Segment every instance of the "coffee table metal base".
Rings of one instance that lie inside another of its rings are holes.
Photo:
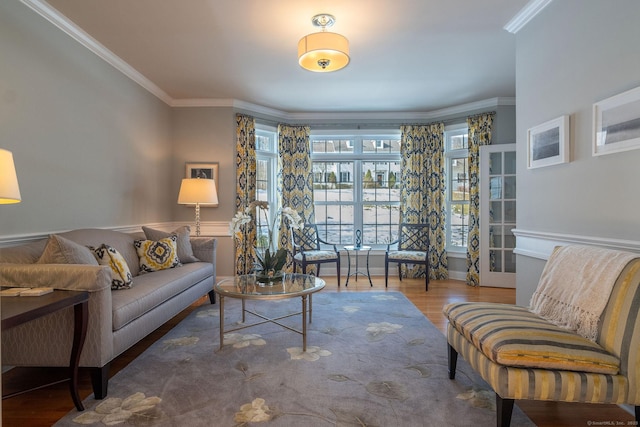
[[[246,308],[246,300],[242,299],[242,323],[246,322],[246,312],[264,320],[261,321],[237,327],[232,329],[224,330],[224,296],[220,295],[219,301],[220,305],[220,350],[224,345],[224,334],[267,323],[274,323],[284,328],[302,335],[303,339],[303,351],[306,351],[307,337],[307,311],[308,313],[309,323],[312,323],[312,295],[305,295],[301,296],[302,304],[302,311],[289,314],[274,318],[269,318]],[[302,314],[302,330],[295,329],[278,321],[280,320]],[[307,296],[309,301],[307,310]]]

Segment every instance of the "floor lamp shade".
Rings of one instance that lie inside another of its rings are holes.
[[[9,204],[18,203],[21,201],[21,197],[12,153],[8,150],[0,149],[0,204]]]

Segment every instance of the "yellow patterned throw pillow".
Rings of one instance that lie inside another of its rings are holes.
[[[140,274],[167,269],[177,267],[182,265],[177,255],[177,235],[173,235],[156,241],[150,240],[136,240],[134,243],[139,259]]]
[[[103,243],[100,247],[96,248],[90,247],[100,265],[110,266],[112,276],[112,281],[111,290],[128,289],[132,287],[133,280],[132,275],[124,258],[116,249]]]

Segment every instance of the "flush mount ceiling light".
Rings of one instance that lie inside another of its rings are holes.
[[[331,27],[335,22],[335,17],[328,14],[321,14],[313,16],[312,21],[313,25],[322,29],[322,31],[306,35],[298,42],[298,51],[299,65],[307,70],[315,72],[332,72],[343,68],[350,62],[349,51],[349,42],[345,37],[339,34],[326,31],[326,28]]]

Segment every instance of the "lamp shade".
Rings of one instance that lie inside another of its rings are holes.
[[[8,204],[19,203],[21,199],[13,157],[11,152],[0,148],[0,204]]]
[[[299,65],[308,70],[316,72],[329,72],[338,70],[343,68],[350,62],[349,51],[349,42],[345,37],[339,34],[325,31],[306,35],[298,42],[298,51]]]
[[[189,204],[212,205],[218,205],[218,196],[214,179],[191,178],[182,179],[178,200],[178,204]]]

